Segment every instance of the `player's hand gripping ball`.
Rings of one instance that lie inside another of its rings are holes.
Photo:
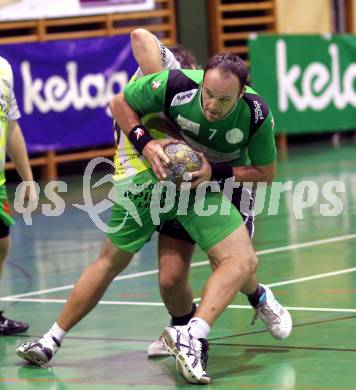
[[[182,142],[169,144],[164,147],[164,151],[168,157],[170,162],[166,168],[166,172],[167,176],[165,180],[171,181],[177,185],[179,185],[184,181],[183,178],[184,173],[189,172],[193,172],[197,171],[201,168],[202,164],[202,160],[195,150],[188,145]]]

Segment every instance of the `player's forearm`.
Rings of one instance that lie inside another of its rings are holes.
[[[126,101],[123,93],[121,93],[115,97],[110,104],[110,109],[113,116],[115,120],[124,134],[126,134],[130,142],[132,143],[139,154],[143,154],[143,150],[147,144],[153,140],[147,129],[143,126],[140,119],[138,115],[130,106]]]
[[[162,63],[160,49],[157,41],[153,34],[146,30],[141,28],[134,30],[131,34],[131,43],[132,49],[134,56],[144,75],[155,73],[163,70],[163,65]]]
[[[141,123],[140,119],[138,115],[129,105],[126,101],[122,92],[114,97],[110,104],[110,109],[113,117],[124,134],[128,135],[133,128],[140,125]]]
[[[219,181],[227,179],[233,176],[237,182],[253,182],[251,183],[265,182],[269,184],[271,183],[274,177],[275,171],[275,162],[265,166],[239,166],[231,167],[230,165],[222,163],[215,164],[210,162],[211,170],[211,176],[213,180],[219,180]]]
[[[23,181],[33,181],[33,176],[27,152],[26,146],[22,132],[18,124],[16,123],[13,128],[9,129],[8,137],[7,142],[7,151],[10,157],[13,162],[18,173]]]
[[[262,182],[267,182],[269,185],[272,181],[275,173],[274,164],[271,164],[265,167],[252,166],[243,166],[233,167],[233,174],[236,181],[243,182],[251,182],[255,183]]]

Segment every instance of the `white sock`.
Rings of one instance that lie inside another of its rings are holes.
[[[189,322],[187,325],[189,329],[189,333],[194,337],[200,339],[198,338],[202,338],[206,339],[210,331],[210,327],[208,323],[202,319],[198,317],[193,317]]]
[[[48,332],[43,336],[46,337],[54,337],[61,345],[64,338],[66,333],[66,331],[62,330],[57,323],[58,322],[55,322]]]

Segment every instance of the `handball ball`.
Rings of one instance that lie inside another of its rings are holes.
[[[166,169],[167,178],[164,180],[171,181],[177,185],[179,185],[184,181],[183,178],[184,173],[197,171],[201,168],[202,164],[202,160],[195,150],[188,145],[184,143],[180,142],[181,143],[175,143],[169,144],[164,147],[164,151],[169,159],[169,163]]]

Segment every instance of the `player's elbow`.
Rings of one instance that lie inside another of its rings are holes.
[[[262,173],[262,174],[264,177],[264,181],[267,182],[267,185],[271,185],[274,179],[275,175],[276,168],[275,166],[275,162],[272,163],[267,166],[266,166],[261,169]]]
[[[152,34],[147,30],[143,28],[136,28],[138,29],[134,29],[130,34],[131,44],[135,46],[136,47],[140,47],[138,46],[144,47],[145,43],[146,42],[151,38]]]
[[[121,108],[125,99],[124,96],[124,95],[121,91],[119,94],[115,95],[113,99],[110,101],[109,106],[110,111],[112,115],[115,120],[118,120],[119,117],[121,112]]]

